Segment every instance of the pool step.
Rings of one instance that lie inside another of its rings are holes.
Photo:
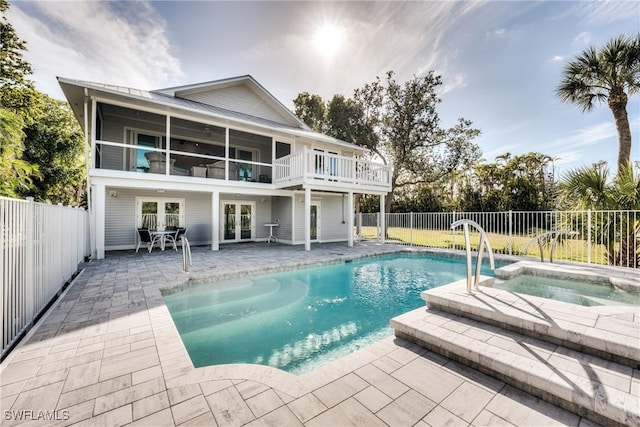
[[[546,341],[634,368],[640,368],[640,308],[632,306],[602,306],[588,307],[481,286],[479,290],[470,295],[466,293],[466,281],[462,280],[448,285],[424,291],[421,295],[427,302],[428,307],[460,315]],[[481,275],[481,282],[490,283],[494,279]]]
[[[640,372],[631,367],[574,351],[565,347],[465,317],[431,308],[420,308],[392,319],[391,324],[397,336],[411,341],[451,359],[472,367],[550,402],[603,425],[617,425],[640,426]]]

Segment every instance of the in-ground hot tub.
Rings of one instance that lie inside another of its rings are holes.
[[[496,270],[497,280],[483,283],[495,288],[514,292],[587,306],[618,305],[640,307],[640,271],[631,269],[553,264],[536,263],[525,261],[509,265]]]

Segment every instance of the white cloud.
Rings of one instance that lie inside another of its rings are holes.
[[[33,77],[39,90],[61,98],[61,92],[54,77],[60,76],[148,89],[166,86],[182,75],[180,62],[171,51],[171,47],[166,31],[166,23],[147,2],[114,3],[108,2],[42,2],[14,3],[8,12],[8,18],[21,38],[28,42],[28,51],[24,56],[33,66],[35,70]]]
[[[542,145],[545,147],[562,149],[568,151],[579,151],[595,145],[605,140],[617,137],[617,132],[613,122],[604,122],[581,129],[579,129],[566,135],[550,140]]]
[[[561,61],[565,58],[563,56],[559,55],[555,55],[552,59],[552,61]]]
[[[438,91],[438,96],[443,96],[443,95],[459,88],[467,87],[467,81],[465,75],[461,73],[456,73],[451,80],[451,78],[444,78],[443,84]]]
[[[635,16],[637,18],[640,14],[640,4],[636,1],[581,1],[575,2],[574,9],[577,16],[581,17],[584,22],[588,24],[611,24],[621,21],[625,21],[630,17]]]
[[[573,41],[574,45],[575,45],[579,48],[590,45],[591,41],[591,34],[588,32],[582,32],[576,36]]]

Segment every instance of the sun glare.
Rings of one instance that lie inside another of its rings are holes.
[[[331,56],[337,52],[341,48],[343,35],[341,29],[331,24],[326,24],[317,29],[314,39],[315,46],[322,55],[327,56]]]

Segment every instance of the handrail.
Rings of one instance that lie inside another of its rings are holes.
[[[560,230],[556,231],[550,231],[537,235],[530,239],[526,246],[524,250],[524,255],[527,255],[530,246],[533,242],[537,242],[539,247],[540,253],[541,262],[544,263],[543,244],[545,237],[549,236],[551,242],[549,258],[550,258],[550,263],[553,263],[553,254],[556,247],[559,239],[562,235],[571,236],[576,236],[580,234],[576,231]]]
[[[183,260],[183,271],[185,272],[189,272],[189,268],[192,264],[191,251],[189,242],[187,238],[183,236],[182,238]]]
[[[480,241],[477,260],[474,284],[475,289],[478,289],[479,280],[485,243],[489,254],[490,265],[491,271],[495,270],[495,266],[493,254],[487,235],[480,225],[475,221],[468,219],[462,219],[452,223],[450,229],[452,230],[462,225],[464,233],[465,241],[467,264],[467,293],[472,294],[471,279],[471,273],[472,263],[470,242],[469,233],[469,225],[473,226],[480,234]]]

